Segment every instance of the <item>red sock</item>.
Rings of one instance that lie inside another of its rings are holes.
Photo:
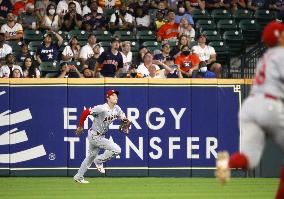
[[[284,166],[282,166],[280,176],[280,180],[278,189],[276,197],[276,199],[283,199],[284,197]]]
[[[231,168],[235,168],[248,169],[248,161],[247,157],[243,154],[239,153],[235,153],[231,155],[229,162],[229,167]]]

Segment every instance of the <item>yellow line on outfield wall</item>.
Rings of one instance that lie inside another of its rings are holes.
[[[5,85],[9,84],[12,85],[52,85],[61,85],[65,84],[74,85],[94,85],[92,86],[98,85],[102,85],[100,86],[107,85],[105,86],[112,85],[123,85],[127,86],[127,85],[131,86],[144,84],[145,85],[201,85],[199,84],[206,85],[222,85],[235,84],[248,85],[252,84],[252,79],[156,79],[140,78],[142,79],[136,78],[97,78],[89,79],[91,78],[86,79],[82,78],[31,78],[17,79],[9,78],[11,79],[5,78],[0,79],[0,84]]]

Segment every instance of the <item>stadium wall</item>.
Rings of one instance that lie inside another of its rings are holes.
[[[107,169],[106,176],[178,176],[182,177],[213,176],[216,155],[216,151],[225,149],[231,152],[238,151],[241,147],[239,142],[241,134],[239,130],[237,114],[243,98],[247,95],[251,80],[214,80],[194,79],[169,80],[135,79],[11,79],[0,79],[0,176],[69,176],[75,173],[87,153],[86,133],[91,124],[91,115],[84,123],[85,133],[80,137],[76,137],[75,130],[82,110],[105,102],[104,94],[106,90],[113,89],[120,91],[119,104],[133,123],[130,136],[126,136],[117,131],[119,121],[111,125],[108,134],[122,149],[122,154],[117,158],[110,161],[105,165]],[[242,176],[246,175],[272,177],[278,173],[266,173],[261,166],[251,174],[235,171],[234,175]],[[93,167],[86,174],[92,176],[100,176]],[[266,165],[272,158],[264,159],[261,165]]]

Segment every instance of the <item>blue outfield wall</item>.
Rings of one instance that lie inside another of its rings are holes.
[[[84,133],[81,137],[77,137],[74,132],[83,109],[105,102],[104,94],[107,89],[115,89],[120,91],[119,104],[128,117],[133,122],[130,135],[126,136],[117,130],[119,122],[113,122],[107,135],[122,147],[122,155],[106,163],[107,176],[189,176],[210,175],[213,171],[215,165],[216,151],[227,149],[231,152],[238,151],[240,134],[238,126],[238,115],[244,88],[249,81],[243,80],[167,80],[99,79],[92,80],[80,79],[48,79],[30,80],[0,79],[0,175],[8,176],[29,175],[73,175],[80,165],[86,155],[87,149],[86,135],[91,123],[91,115],[84,123]],[[87,175],[98,175],[92,165]]]

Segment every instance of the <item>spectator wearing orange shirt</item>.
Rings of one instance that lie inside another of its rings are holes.
[[[179,34],[178,27],[179,29],[179,24],[177,23],[175,23],[175,15],[174,11],[170,10],[167,15],[168,19],[168,23],[162,25],[157,34],[157,39],[158,41],[169,40],[177,40],[178,34]]]
[[[199,67],[200,60],[198,56],[194,54],[191,54],[190,48],[187,46],[183,46],[181,49],[181,54],[176,57],[175,64],[177,64],[180,68],[183,75],[183,77],[192,77],[192,71],[194,70],[198,70],[198,65]]]
[[[98,3],[100,7],[104,9],[105,8],[119,8],[121,5],[122,4],[120,0],[99,0]]]

